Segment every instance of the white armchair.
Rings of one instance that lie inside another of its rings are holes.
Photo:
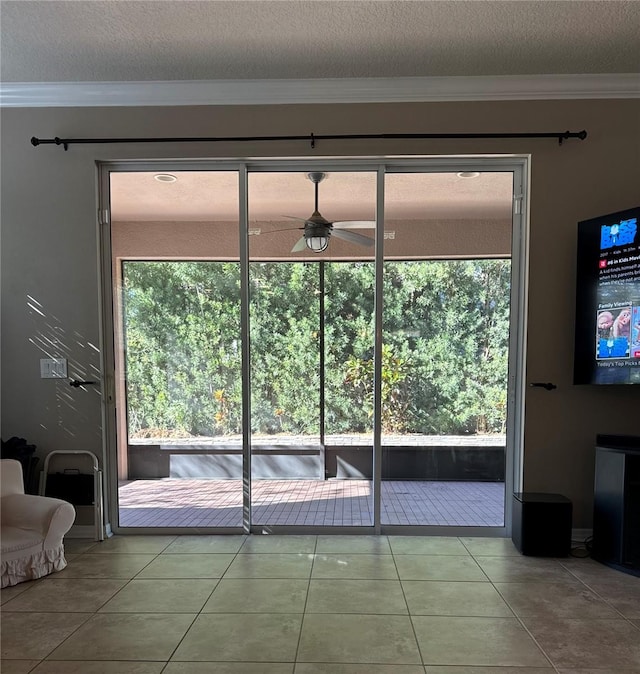
[[[1,479],[0,498],[1,588],[12,586],[24,581],[36,579],[66,567],[67,563],[64,556],[63,538],[74,522],[76,513],[74,507],[68,502],[58,499],[25,494],[24,490],[21,464],[17,460],[5,459],[0,461],[0,473]]]

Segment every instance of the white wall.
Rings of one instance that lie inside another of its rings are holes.
[[[531,249],[527,381],[551,381],[559,385],[557,391],[527,390],[525,434],[525,489],[529,491],[557,491],[574,500],[574,527],[589,527],[591,517],[595,433],[639,433],[640,387],[577,387],[572,385],[573,328],[575,281],[576,222],[640,204],[640,101],[493,102],[470,103],[160,108],[2,109],[1,215],[2,219],[2,438],[19,435],[38,445],[40,455],[55,449],[87,449],[102,452],[100,396],[96,390],[71,389],[66,383],[39,379],[39,359],[48,353],[69,358],[69,376],[93,378],[100,366],[99,289],[95,161],[108,159],[259,156],[499,154],[532,154]],[[555,140],[323,141],[312,151],[307,143],[127,145],[77,145],[65,152],[56,146],[31,147],[30,137],[216,136],[425,132],[467,132],[576,131],[584,128],[590,134],[586,141],[570,140],[560,148]]]

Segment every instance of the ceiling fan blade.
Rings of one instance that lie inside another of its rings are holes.
[[[303,231],[305,227],[294,227],[296,228],[288,227],[290,228],[286,228],[271,230],[265,230],[262,234],[268,235],[270,234],[282,232],[286,232]]]
[[[296,216],[283,215],[280,217],[297,220],[303,222],[307,223],[307,219],[298,217]]]
[[[346,230],[339,229],[332,231],[332,236],[338,238],[357,244],[362,245],[369,246],[373,246],[375,242],[372,238],[350,231]]]
[[[332,223],[334,229],[374,229],[376,225],[376,221],[358,220],[352,220],[348,221],[338,221]]]
[[[294,246],[291,251],[292,253],[295,252],[300,252],[306,249],[306,241],[304,236],[303,235]]]

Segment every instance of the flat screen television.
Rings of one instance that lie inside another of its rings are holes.
[[[578,222],[576,309],[574,367],[574,384],[640,384],[640,232],[639,228],[640,206],[630,209]]]

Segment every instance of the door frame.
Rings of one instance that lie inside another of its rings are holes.
[[[248,174],[252,172],[362,171],[377,172],[376,219],[376,254],[374,377],[374,409],[380,409],[381,397],[382,298],[382,267],[384,259],[384,178],[387,173],[409,172],[432,173],[468,171],[509,172],[513,174],[509,365],[507,391],[507,428],[506,433],[504,527],[488,527],[381,525],[381,461],[382,455],[380,414],[374,414],[373,462],[373,491],[374,525],[370,527],[270,526],[270,533],[331,533],[493,536],[511,536],[512,506],[511,494],[522,489],[529,248],[530,155],[454,155],[450,156],[327,158],[306,157],[293,159],[265,158],[246,160],[197,160],[109,161],[97,162],[98,183],[99,268],[101,291],[100,324],[101,356],[105,395],[102,400],[103,447],[107,462],[105,474],[106,528],[117,533],[172,534],[187,533],[189,529],[170,527],[138,528],[118,526],[118,463],[115,365],[116,360],[111,238],[110,176],[111,172],[237,171],[239,178],[239,242],[241,273],[241,325],[243,404],[242,418],[243,440],[243,527],[199,529],[201,533],[230,534],[263,532],[265,525],[253,525],[251,520],[250,370],[249,311]]]

